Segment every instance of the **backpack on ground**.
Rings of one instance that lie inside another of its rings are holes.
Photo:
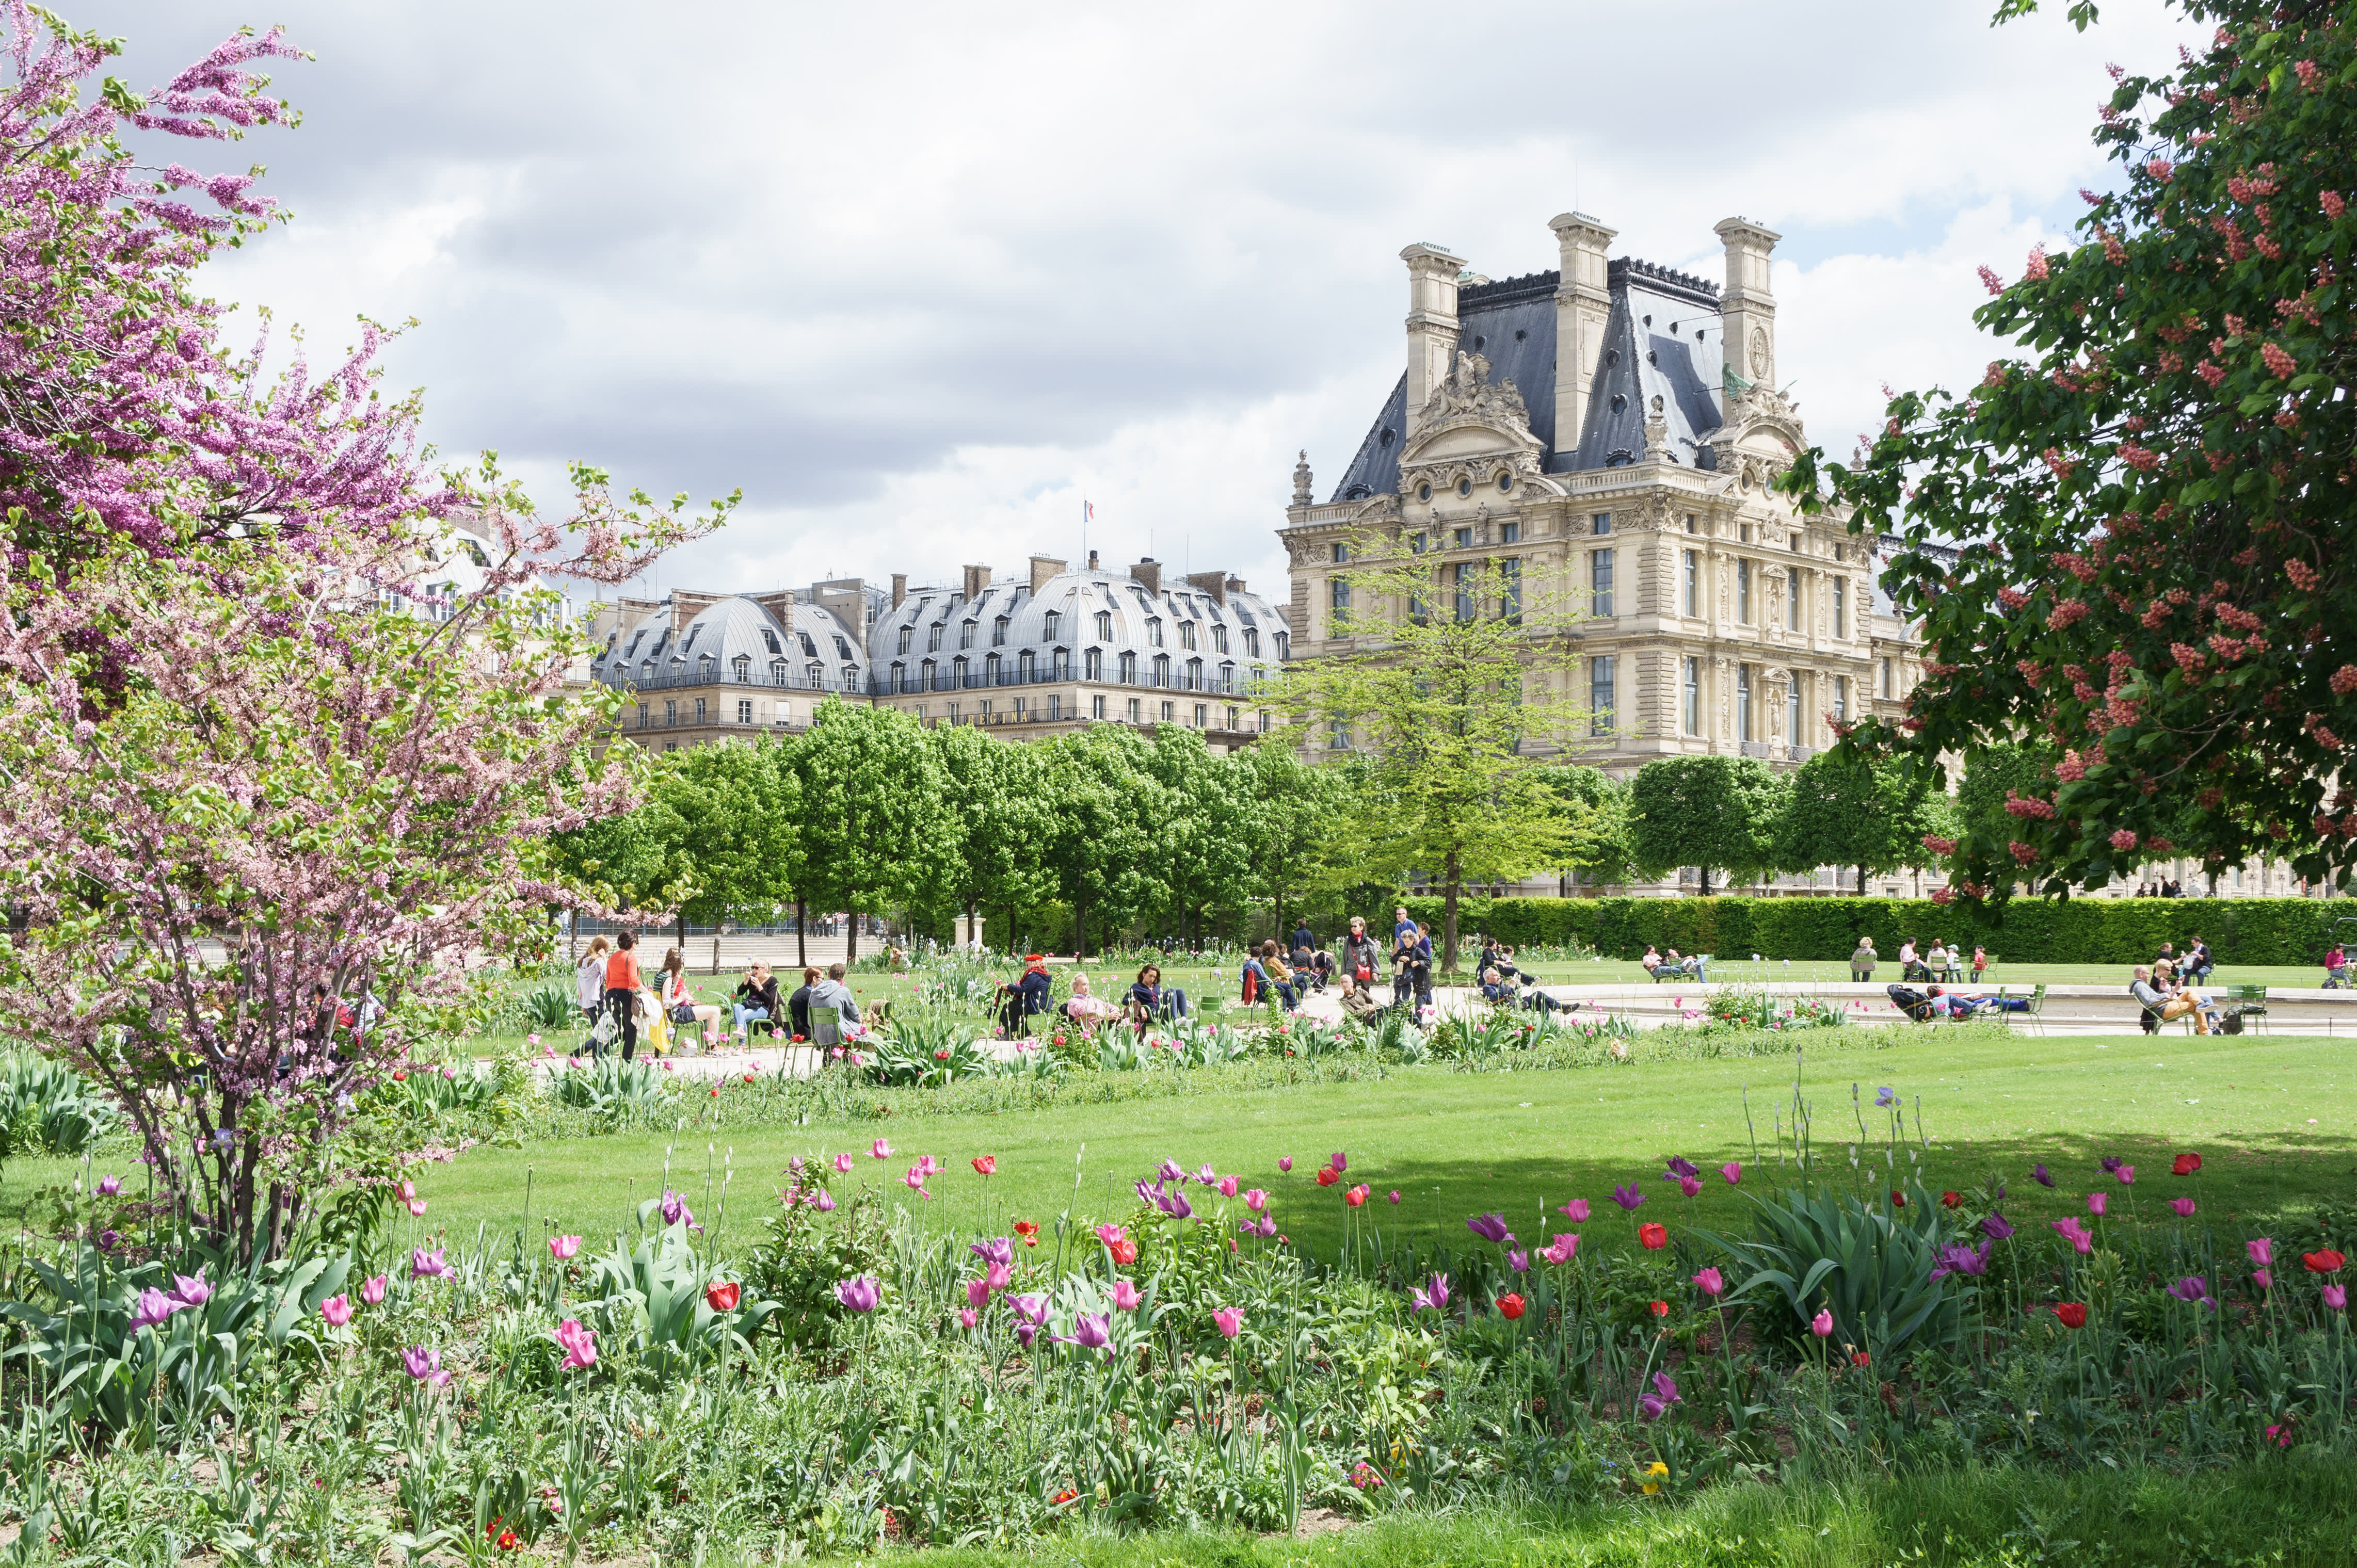
[[[1923,993],[1903,984],[1893,984],[1885,988],[1890,1000],[1911,1022],[1923,1023],[1932,1020],[1932,1009],[1929,998]]]
[[[2219,1026],[2221,1032],[2227,1035],[2238,1036],[2244,1032],[2244,1023],[2242,1009],[2238,1007],[2226,1010],[2222,1015]]]

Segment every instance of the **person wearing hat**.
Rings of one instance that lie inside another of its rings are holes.
[[[1026,956],[1027,971],[1018,982],[1000,987],[999,993],[1004,1002],[999,1019],[1001,1036],[1015,1038],[1028,1033],[1028,1016],[1049,1011],[1052,984],[1043,954],[1033,953]]]

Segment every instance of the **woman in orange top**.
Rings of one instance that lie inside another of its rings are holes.
[[[607,960],[605,1003],[616,1018],[622,1043],[622,1058],[626,1063],[633,1058],[637,1036],[635,1013],[640,978],[635,952],[635,933],[626,930],[619,934],[617,950]]]

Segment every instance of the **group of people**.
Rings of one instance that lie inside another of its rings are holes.
[[[1649,976],[1658,981],[1670,978],[1691,978],[1700,982],[1706,981],[1706,960],[1702,954],[1687,959],[1673,947],[1663,954],[1650,944],[1640,962]]]
[[[636,933],[625,929],[611,940],[595,936],[576,966],[576,1001],[591,1032],[581,1049],[598,1056],[618,1041],[625,1062],[634,1058],[640,1024],[661,1020],[668,1029],[698,1031],[705,1053],[720,1049],[721,1007],[699,999],[686,981],[684,959],[679,948],[668,949],[651,984],[638,962]],[[734,1023],[730,1041],[748,1039],[750,1026],[759,1022],[773,1037],[783,1022],[796,1039],[833,1047],[862,1022],[858,1004],[844,980],[846,966],[838,961],[823,972],[815,966],[804,968],[802,985],[781,1003],[779,983],[766,964],[755,961],[736,988],[731,1003]]]
[[[2212,966],[2206,947],[2197,936],[2183,960],[2183,967],[2171,956],[2169,944],[2163,943],[2162,955],[2150,965],[2136,965],[2128,990],[2131,996],[2142,1005],[2140,1026],[2147,1034],[2156,1033],[2162,1024],[2190,1015],[2196,1033],[2209,1035],[2222,1022],[2222,1015],[2215,1002],[2196,988],[2196,981],[2208,975]]]
[[[2139,884],[2136,896],[2139,897],[2168,897],[2172,898],[2185,897],[2180,884],[2173,879]]]
[[[1936,939],[1927,945],[1910,938],[1901,941],[1898,955],[1902,983],[1943,981],[1953,982],[1966,978],[1967,962],[1961,944],[1949,945]],[[1862,935],[1849,960],[1853,983],[1870,983],[1879,956],[1871,936]],[[1975,945],[1969,959],[1969,978],[1975,985],[1983,981],[1991,962],[1984,946]]]
[[[1119,1002],[1094,994],[1086,973],[1074,973],[1071,995],[1061,1004],[1052,1003],[1053,984],[1045,954],[1027,954],[1025,973],[1017,980],[997,987],[997,1036],[1016,1039],[1027,1035],[1031,1018],[1052,1013],[1083,1028],[1125,1019],[1142,1028],[1151,1021],[1174,1021],[1188,1015],[1188,1000],[1182,988],[1164,986],[1160,968],[1150,962],[1141,966],[1125,996]]]

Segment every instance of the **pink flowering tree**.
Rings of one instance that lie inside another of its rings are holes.
[[[2357,245],[2357,179],[2343,155],[2357,129],[2357,35],[2346,8],[2253,0],[2178,0],[2186,15],[2214,26],[2208,47],[2154,79],[2115,71],[2093,135],[2118,165],[2109,192],[2089,192],[2076,245],[2031,252],[2011,280],[1983,269],[1992,296],[1975,317],[1996,341],[1985,378],[1970,390],[1898,394],[1856,466],[1797,463],[1787,486],[1803,505],[1817,506],[1824,481],[1859,529],[1900,535],[1884,581],[1927,641],[1925,673],[1900,718],[1861,725],[1851,744],[1919,764],[2018,741],[2050,751],[2050,776],[1971,823],[1950,854],[1965,897],[2005,897],[2019,880],[2048,891],[2094,886],[2179,854],[2218,867],[2274,856],[2319,879],[2357,862],[2357,792],[2347,786],[2357,725],[2357,304],[2345,275]],[[2096,8],[2083,0],[2070,13],[2083,27]],[[2006,0],[2004,16],[2034,8],[2034,0]]]
[[[72,33],[39,34],[21,5],[11,13],[16,84],[0,94],[0,174],[21,227],[0,231],[10,295],[0,392],[0,477],[11,547],[0,560],[0,897],[12,920],[0,957],[0,1033],[67,1060],[120,1098],[164,1188],[199,1228],[246,1257],[273,1251],[346,1168],[337,1140],[359,1096],[393,1067],[483,957],[546,940],[546,909],[576,896],[544,872],[545,838],[627,809],[633,788],[628,748],[603,749],[612,697],[567,688],[585,650],[550,579],[621,580],[725,514],[615,497],[601,472],[575,469],[576,510],[563,527],[542,517],[495,469],[431,477],[416,439],[416,403],[379,398],[369,347],[318,385],[297,365],[274,377],[218,348],[210,309],[190,293],[190,269],[266,210],[242,180],[142,175],[114,138],[124,126],[205,138],[283,117],[244,66],[285,49],[276,38],[235,39],[148,99],[90,83],[106,48]],[[172,193],[201,188],[219,210],[200,216]]]

